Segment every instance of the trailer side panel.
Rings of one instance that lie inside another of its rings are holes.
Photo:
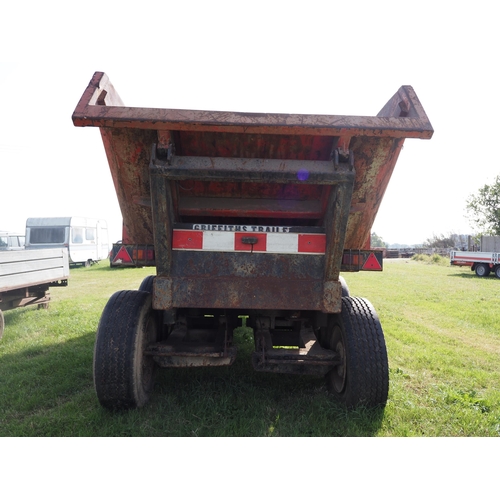
[[[16,289],[50,283],[68,279],[69,275],[68,252],[64,249],[48,249],[44,250],[25,250],[13,252],[4,252],[0,253],[0,262],[1,266],[0,277],[0,292],[5,292]]]

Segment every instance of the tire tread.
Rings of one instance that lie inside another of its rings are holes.
[[[342,297],[343,305],[341,315],[345,337],[347,357],[347,385],[343,399],[348,407],[355,407],[362,406],[373,407],[386,405],[389,386],[389,375],[387,351],[383,332],[378,317],[371,303],[365,299],[357,297]]]
[[[137,381],[134,376],[135,370],[135,353],[138,341],[136,332],[141,328],[140,322],[143,321],[143,311],[150,306],[151,297],[149,293],[138,291],[119,291],[112,295],[104,309],[98,326],[94,354],[94,383],[96,392],[101,405],[110,409],[129,409],[143,406],[146,402],[137,389]]]

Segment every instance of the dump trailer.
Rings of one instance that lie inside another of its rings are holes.
[[[323,376],[332,395],[348,407],[385,405],[389,382],[386,346],[378,317],[369,300],[351,296],[340,272],[382,271],[382,253],[369,248],[371,228],[405,138],[430,139],[434,131],[412,87],[403,85],[376,116],[272,114],[125,107],[105,73],[96,72],[72,115],[74,125],[99,127],[127,233],[132,241],[154,245],[156,274],[145,279],[138,290],[116,291],[105,306],[98,326],[94,356],[94,382],[100,404],[111,409],[142,407],[150,396],[156,366],[172,368],[232,365],[237,355],[232,333],[242,316],[254,331],[253,367],[258,371]]]
[[[34,305],[40,307],[47,308],[50,300],[49,288],[57,286],[67,286],[69,275],[69,263],[67,249],[59,248],[55,249],[7,251],[0,253],[0,339],[4,330],[4,320],[3,311]]]

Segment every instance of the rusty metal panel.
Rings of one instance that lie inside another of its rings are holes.
[[[327,312],[339,312],[339,305],[341,294],[341,286],[338,281],[324,282],[325,255],[294,255],[249,253],[174,252],[170,276],[160,275],[156,278],[153,300],[155,309],[167,310],[178,307],[204,308],[269,309],[320,310]]]
[[[325,291],[323,280],[300,280],[272,278],[246,278],[222,277],[214,279],[201,276],[195,277],[175,277],[171,278],[156,276],[153,297],[153,308],[159,310],[167,310],[175,308],[237,309],[260,310],[274,309],[289,310],[311,310],[322,311],[326,313],[338,313],[341,309],[341,285],[339,281],[327,283]]]
[[[176,145],[176,154],[180,156],[203,156],[214,157],[255,158],[324,161],[330,161],[331,153],[337,146],[337,137],[333,136],[266,134],[245,133],[213,132],[197,132],[177,131],[172,136]]]
[[[290,279],[307,281],[312,280],[322,280],[324,267],[324,255],[277,254],[242,252],[238,253],[228,252],[215,253],[211,252],[202,252],[174,251],[171,272],[172,277],[201,277],[212,279],[228,277],[249,278],[261,276],[266,277],[274,277],[278,279]]]
[[[150,130],[138,130],[114,128],[101,128],[101,134],[109,165],[123,220],[123,224],[130,243],[153,244],[153,226],[151,204],[151,195],[149,166],[151,143],[156,140],[156,134]]]
[[[351,202],[351,206],[345,240],[345,248],[360,249],[369,248],[369,241],[371,229],[387,187],[405,139],[396,139],[388,137],[355,137],[351,140],[350,147],[354,152],[356,165],[355,169],[356,175]]]

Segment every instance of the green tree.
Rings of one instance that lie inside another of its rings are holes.
[[[471,195],[467,200],[466,210],[470,221],[477,227],[480,233],[494,235],[500,235],[500,176],[497,176],[492,184],[486,184],[478,190],[477,194]]]
[[[386,243],[384,242],[382,237],[378,235],[374,232],[372,232],[371,235],[371,246],[373,247],[377,247],[382,248],[386,247]]]

